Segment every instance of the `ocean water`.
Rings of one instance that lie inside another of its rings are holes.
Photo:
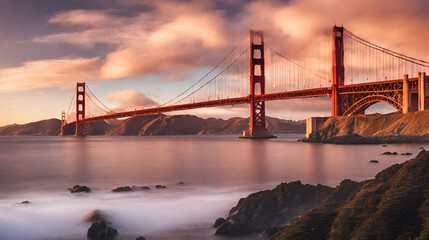
[[[305,143],[295,141],[304,136],[295,134],[285,134],[276,139],[264,140],[239,139],[235,136],[191,136],[107,137],[103,136],[71,137],[0,137],[0,239],[86,239],[86,232],[91,224],[81,221],[90,211],[98,209],[105,213],[120,234],[118,239],[133,239],[141,235],[151,239],[228,239],[214,235],[215,230],[211,227],[217,217],[226,217],[229,210],[242,198],[253,192],[274,188],[278,183],[300,180],[305,183],[337,186],[345,178],[359,181],[372,178],[381,170],[393,164],[406,161],[419,152],[419,147],[429,148],[429,144],[388,144],[386,148],[381,145],[340,145]],[[121,193],[110,192],[117,186],[149,186],[152,190]],[[72,194],[67,190],[76,184],[87,185],[92,189],[91,193]],[[411,152],[412,156],[393,156],[381,155],[384,151]],[[166,185],[166,189],[154,189],[157,184]],[[248,236],[244,239],[258,239],[258,236]],[[31,204],[17,204],[27,199]],[[378,164],[368,162],[377,159]]]

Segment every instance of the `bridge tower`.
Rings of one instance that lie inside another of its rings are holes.
[[[66,112],[62,111],[61,116],[61,127],[60,136],[64,136],[64,131],[65,119],[66,121],[65,117],[65,113]]]
[[[85,82],[81,83],[78,82],[76,88],[76,127],[75,136],[81,136],[85,135],[84,128],[84,123],[78,123],[81,121],[85,119]]]
[[[240,138],[271,138],[276,137],[269,133],[266,127],[265,116],[265,101],[255,101],[255,96],[258,95],[265,94],[265,72],[264,49],[264,36],[262,31],[255,31],[251,30],[250,33],[250,102],[250,125],[249,130],[245,131]]]
[[[343,36],[343,32],[344,28],[335,26],[333,27],[332,52],[332,81],[331,104],[331,116],[340,116],[343,111],[340,106],[340,100],[338,92],[338,88],[344,85],[344,53]]]

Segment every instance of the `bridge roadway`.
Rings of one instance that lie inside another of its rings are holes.
[[[196,103],[182,104],[171,106],[163,106],[131,111],[120,112],[101,116],[89,117],[79,121],[79,124],[104,120],[136,116],[155,114],[166,112],[195,109],[200,108],[231,105],[248,104],[251,102],[251,95],[243,97],[233,98],[200,102]],[[326,96],[330,96],[332,88],[330,87],[326,87],[322,88],[318,88],[302,90],[290,91],[260,95],[255,95],[255,101],[268,101],[290,99],[306,98]],[[402,85],[403,81],[402,79],[398,80],[381,81],[371,83],[355,84],[347,85],[339,87],[339,94],[343,94],[360,93],[364,92],[368,93],[373,92],[375,93],[380,91],[380,86],[391,85]],[[418,78],[410,78],[408,82],[417,82]],[[385,89],[385,91],[398,91],[398,87],[394,89]],[[75,125],[76,121],[67,124],[64,126]]]

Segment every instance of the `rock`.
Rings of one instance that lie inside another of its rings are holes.
[[[19,204],[29,204],[31,203],[27,200],[23,201]]]
[[[156,185],[155,188],[160,189],[168,188],[166,186],[160,185]]]
[[[405,153],[401,153],[401,155],[412,155],[412,153],[407,152]]]
[[[112,190],[112,192],[125,192],[134,191],[131,187],[127,186],[123,186],[125,187],[119,187],[115,189]]]
[[[217,228],[225,222],[227,221],[223,218],[218,218],[215,222],[213,226],[213,227]]]
[[[182,185],[186,184],[185,183],[181,181],[182,182],[177,183],[181,185]]]
[[[72,193],[86,192],[87,193],[91,191],[89,187],[85,186],[76,185],[69,191]]]
[[[99,210],[93,210],[84,217],[83,221],[86,222],[90,222],[94,223],[102,221],[109,222],[109,219]]]
[[[87,235],[88,238],[95,240],[112,240],[115,236],[117,234],[117,230],[115,228],[109,227],[105,221],[98,221],[100,222],[93,223],[88,230]]]
[[[141,189],[146,190],[150,190],[150,187],[144,186],[142,187],[141,188]]]
[[[398,155],[398,153],[396,152],[392,152],[386,151],[388,152],[385,152],[381,155]]]
[[[326,196],[332,192],[333,188],[321,185],[316,186],[307,184],[303,185],[299,180],[298,182],[282,183],[272,190],[263,191],[252,194],[245,198],[239,200],[238,205],[231,209],[227,218],[218,228],[216,232],[217,235],[244,235],[263,231],[288,221],[299,216],[309,210],[318,206]]]
[[[328,239],[332,240],[353,239],[427,239],[425,229],[429,229],[425,224],[428,215],[429,205],[429,196],[427,192],[429,185],[429,152],[422,151],[413,159],[400,164],[396,164],[378,173],[374,179],[368,180],[355,184],[342,182],[323,202],[320,206],[302,215],[274,234],[270,239],[279,240],[299,240],[304,239],[309,240]],[[415,238],[420,235],[426,235],[425,238]],[[346,184],[351,185],[346,188]]]
[[[267,230],[263,232],[263,236],[266,237],[272,238],[274,235],[282,229],[285,227],[273,227],[271,228],[270,228]]]
[[[421,150],[425,150],[425,148],[421,147],[418,148]]]
[[[135,239],[136,240],[146,240],[146,238],[142,236],[140,236]]]
[[[379,163],[379,161],[377,160],[371,160],[368,162],[373,163]]]
[[[387,147],[387,145],[382,145],[382,147]]]

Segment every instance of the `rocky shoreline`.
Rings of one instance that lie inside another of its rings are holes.
[[[383,115],[378,114],[374,115],[345,116],[337,117],[332,117],[328,119],[322,124],[318,130],[310,134],[308,138],[301,139],[304,142],[323,143],[344,144],[371,144],[394,143],[429,143],[429,111],[422,111],[418,112],[412,112],[405,114],[399,113],[395,113]]]
[[[254,193],[239,201],[236,207],[232,208],[225,220],[216,220],[217,234],[222,235],[245,235],[251,233],[260,233],[264,231],[263,235],[274,240],[293,240],[306,239],[313,240],[327,239],[332,240],[355,239],[408,239],[423,240],[429,238],[429,151],[422,150],[415,158],[400,164],[396,164],[378,173],[374,179],[360,182],[356,182],[348,179],[344,180],[335,188],[319,185],[304,185],[299,182],[294,182],[279,184],[275,189]]]

